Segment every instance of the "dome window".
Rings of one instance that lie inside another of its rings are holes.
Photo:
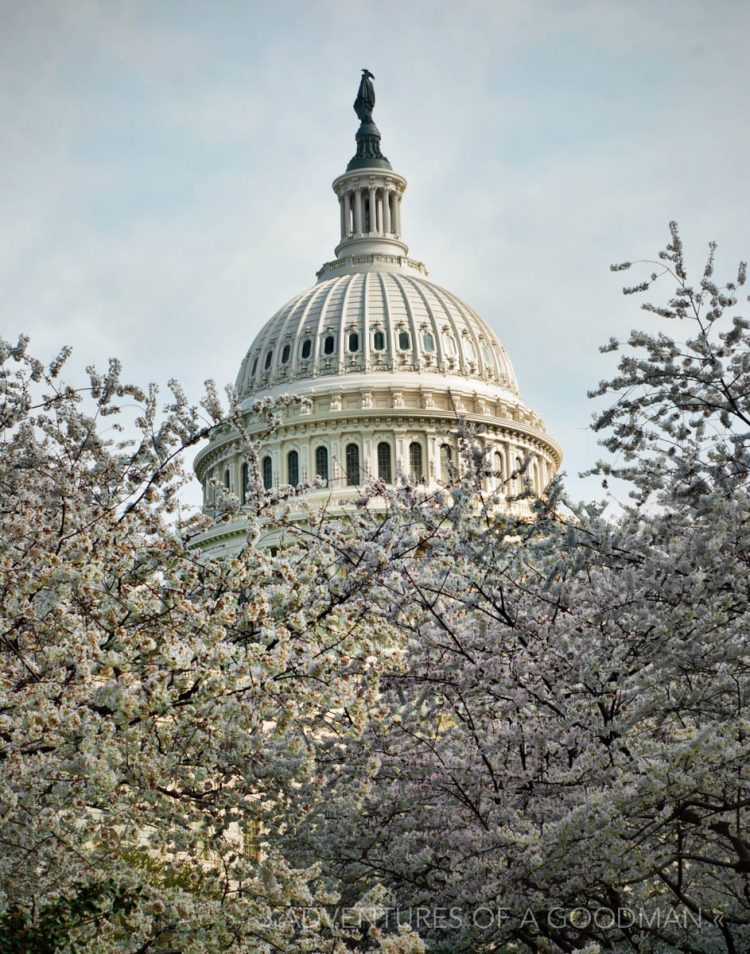
[[[376,351],[385,351],[385,336],[384,332],[380,331],[376,331],[373,336],[373,349]]]
[[[345,456],[346,470],[346,481],[349,486],[358,486],[360,482],[360,463],[359,448],[356,443],[351,443],[346,446]]]
[[[419,481],[423,479],[422,448],[421,444],[417,442],[412,442],[409,446],[409,456],[410,472],[412,479]]]
[[[230,472],[227,468],[224,473],[224,485],[226,490],[230,490]]]
[[[310,357],[312,346],[312,342],[310,338],[308,338],[303,341],[301,349],[301,358],[306,359]]]
[[[440,448],[440,469],[442,482],[449,483],[451,478],[452,449],[449,444],[443,443]]]
[[[256,373],[258,362],[258,357],[256,356],[252,364],[251,377],[253,377]]]
[[[493,464],[495,484],[496,489],[501,489],[503,484],[503,461],[501,453],[499,451],[495,451],[493,457]]]
[[[315,455],[315,465],[316,475],[322,479],[327,485],[329,477],[328,450],[325,446],[320,446],[316,448]]]
[[[482,353],[484,360],[486,364],[491,365],[492,363],[492,354],[491,350],[487,344],[482,344]]]
[[[423,347],[424,351],[430,353],[435,351],[435,341],[433,336],[430,332],[425,332],[422,337]]]
[[[241,502],[244,506],[248,501],[250,483],[249,466],[247,462],[242,464],[241,473]]]
[[[387,483],[392,483],[391,449],[391,444],[385,440],[377,444],[377,455],[378,477]]]
[[[264,369],[267,370],[270,368],[273,356],[273,349],[271,349],[267,352],[264,364]]]
[[[283,349],[281,359],[282,364],[286,364],[289,360],[291,351],[291,346],[288,344],[286,344]]]
[[[355,332],[349,333],[348,342],[348,348],[350,352],[355,352],[359,351],[359,334]]]
[[[297,450],[291,450],[287,456],[287,466],[288,482],[293,486],[297,486],[299,483],[299,456]]]
[[[398,345],[401,350],[408,350],[410,347],[410,337],[409,333],[405,331],[400,331],[398,337]]]
[[[464,348],[466,356],[469,361],[477,361],[477,354],[476,349],[472,341],[467,338],[464,344]]]
[[[446,334],[444,337],[444,341],[446,354],[450,357],[455,358],[457,355],[457,349],[455,340],[452,335]]]
[[[263,485],[266,490],[272,489],[273,483],[273,470],[271,457],[267,455],[262,459],[262,473]]]
[[[333,335],[327,335],[324,341],[323,351],[325,355],[333,355],[335,348],[335,340]]]

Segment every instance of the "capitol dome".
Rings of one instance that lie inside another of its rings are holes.
[[[542,493],[561,463],[560,447],[546,434],[541,418],[524,405],[510,359],[491,326],[459,297],[428,280],[425,265],[410,257],[402,236],[401,205],[406,183],[380,151],[380,134],[372,119],[374,92],[371,73],[364,71],[354,108],[360,120],[356,154],[332,184],[339,203],[339,240],[332,259],[318,270],[316,284],[294,297],[272,316],[250,345],[236,378],[236,388],[252,429],[252,407],[257,401],[289,394],[308,399],[302,403],[288,405],[276,430],[264,439],[259,465],[265,487],[300,483],[317,476],[321,485],[307,492],[308,502],[344,506],[366,480],[377,477],[390,484],[406,474],[429,485],[450,482],[458,459],[455,436],[450,436],[460,418],[471,422],[487,448],[491,469],[487,479],[511,496],[521,490],[521,479],[515,476],[521,465],[535,492]],[[219,484],[244,499],[248,476],[237,433],[224,426],[196,457],[195,471],[204,488],[204,508],[215,513]],[[241,547],[245,529],[241,519],[219,524],[203,535],[200,544],[215,552],[233,552]]]
[[[452,294],[404,268],[364,270],[325,279],[292,299],[269,320],[251,346],[237,376],[236,387],[242,398],[322,376],[376,373],[413,372],[444,388],[452,376],[502,387],[512,395],[518,395],[516,378],[506,352],[488,325],[466,304]]]

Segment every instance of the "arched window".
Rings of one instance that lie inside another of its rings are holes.
[[[529,476],[531,484],[531,488],[536,494],[542,491],[540,484],[538,462],[537,457],[531,457],[529,464]]]
[[[392,483],[391,444],[386,441],[378,442],[377,449],[377,455],[378,477],[387,483]]]
[[[409,333],[405,331],[400,331],[398,337],[398,345],[401,350],[405,350],[409,349],[410,345],[410,337]]]
[[[440,463],[441,481],[445,483],[449,483],[451,479],[452,448],[448,443],[443,443],[440,448]]]
[[[315,453],[315,467],[316,475],[323,479],[327,484],[329,477],[329,470],[328,451],[325,446],[317,446]]]
[[[420,480],[423,478],[422,447],[420,443],[416,442],[412,442],[409,446],[409,460],[411,477],[415,480]]]
[[[299,456],[297,450],[292,450],[287,455],[287,466],[288,482],[293,486],[297,486],[299,483]]]
[[[422,337],[424,351],[430,353],[435,351],[435,341],[433,336],[431,333],[425,332]]]
[[[249,487],[249,466],[247,462],[242,464],[241,473],[241,502],[244,506],[247,502]]]
[[[262,461],[262,473],[263,485],[266,490],[271,489],[273,485],[273,471],[272,460],[270,456],[265,456]]]
[[[335,340],[333,335],[328,335],[324,340],[324,345],[323,350],[325,355],[333,355],[335,348]]]
[[[376,331],[373,336],[373,349],[376,351],[381,351],[385,350],[385,336],[384,332],[380,331]]]
[[[311,339],[308,338],[303,341],[301,349],[301,358],[306,359],[310,357],[312,345]]]
[[[359,349],[359,334],[355,332],[351,332],[348,337],[348,347],[350,352],[357,352]]]
[[[357,444],[353,443],[349,443],[346,447],[345,453],[346,475],[346,481],[348,485],[359,485],[360,481],[360,465],[359,448]]]
[[[504,474],[503,459],[502,455],[499,451],[495,451],[493,455],[493,465],[495,485],[497,489],[501,489],[503,485]]]
[[[283,347],[281,359],[282,364],[286,364],[289,360],[291,351],[291,347],[288,343]]]
[[[230,488],[230,472],[227,468],[224,473],[224,485],[227,490],[231,489]]]

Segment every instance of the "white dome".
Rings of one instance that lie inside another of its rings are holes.
[[[411,258],[402,233],[401,207],[406,183],[380,152],[380,135],[370,116],[374,94],[369,90],[369,111],[361,109],[356,155],[333,184],[339,207],[339,239],[332,259],[318,270],[317,283],[288,302],[261,329],[247,352],[236,380],[247,430],[261,438],[257,473],[265,488],[305,484],[305,504],[336,510],[358,499],[361,485],[373,478],[392,485],[405,476],[429,486],[450,486],[461,465],[458,421],[468,421],[486,451],[486,489],[497,491],[510,509],[528,513],[528,502],[515,499],[526,484],[542,494],[560,465],[561,450],[546,432],[541,418],[523,402],[508,355],[492,330],[467,303],[428,280],[425,265]],[[218,429],[193,463],[204,490],[204,505],[209,513],[221,515],[221,487],[232,492],[245,504],[250,475],[239,434],[228,425]],[[196,542],[216,554],[238,552],[248,525],[242,514],[231,521],[220,520]],[[275,427],[266,433],[267,421],[253,411],[257,401],[287,394],[305,399],[278,410]]]
[[[474,310],[451,293],[422,278],[404,272],[367,271],[326,279],[293,298],[269,320],[252,344],[242,364],[235,384],[242,399],[280,385],[333,375],[379,372],[384,374],[408,372],[466,378],[494,384],[514,394],[518,393],[516,378],[507,353],[492,331]]]

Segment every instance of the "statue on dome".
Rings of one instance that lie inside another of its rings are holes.
[[[373,122],[372,113],[375,103],[375,93],[372,81],[376,78],[368,69],[362,68],[362,75],[356,98],[353,107],[359,119],[362,124]]]

